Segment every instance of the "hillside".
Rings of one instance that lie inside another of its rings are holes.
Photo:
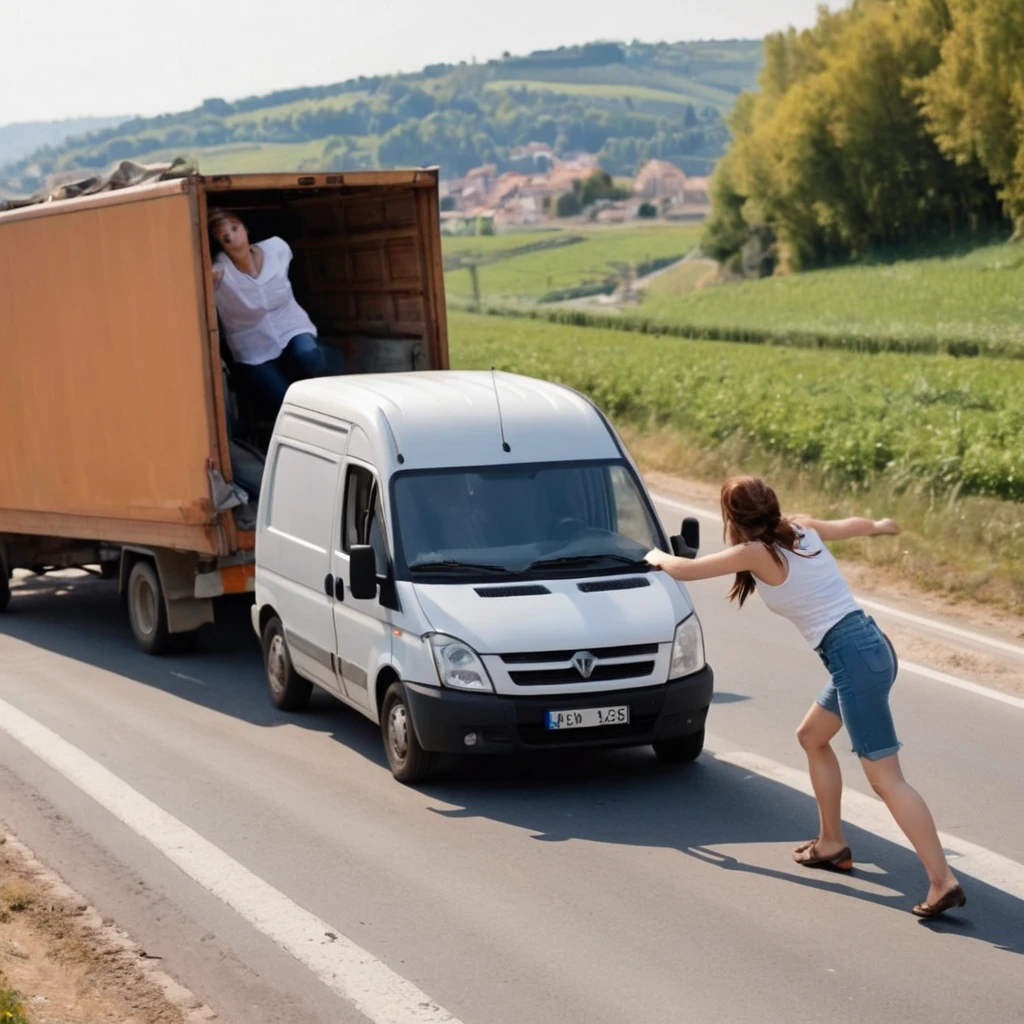
[[[55,147],[63,145],[67,139],[114,126],[124,121],[126,117],[94,117],[48,122],[29,122],[0,125],[0,166],[18,161],[44,147]]]
[[[548,143],[560,155],[583,151],[599,154],[603,166],[614,174],[630,175],[641,162],[653,157],[673,160],[690,173],[706,173],[722,153],[729,134],[723,119],[740,91],[754,86],[762,60],[761,41],[640,44],[597,43],[501,59],[483,64],[432,65],[415,74],[355,79],[332,85],[304,87],[231,102],[210,98],[195,110],[130,121],[44,148],[0,168],[0,189],[23,192],[38,189],[49,174],[76,169],[100,169],[120,159],[155,160],[174,155],[194,156],[205,172],[292,169],[351,169],[363,167],[438,164],[451,177],[488,162],[507,168],[513,150],[530,142]]]

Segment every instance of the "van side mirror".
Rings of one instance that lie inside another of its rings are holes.
[[[357,600],[371,600],[376,597],[378,585],[377,581],[375,553],[371,545],[354,545],[349,549],[350,565],[349,590],[352,597]]]
[[[672,537],[671,541],[673,552],[677,557],[696,558],[699,550],[700,542],[700,527],[698,519],[694,517],[688,517],[683,520],[681,528],[681,535]]]

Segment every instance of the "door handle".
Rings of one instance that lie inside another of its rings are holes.
[[[339,601],[344,601],[345,595],[345,585],[343,579],[340,577],[335,577],[334,582],[334,597]]]
[[[334,578],[332,574],[328,573],[325,578],[324,583],[324,589],[327,596],[332,597],[334,596]]]

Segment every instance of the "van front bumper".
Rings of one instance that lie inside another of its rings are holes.
[[[492,753],[526,750],[640,746],[690,735],[703,730],[713,691],[713,671],[708,665],[695,674],[659,686],[598,692],[535,696],[467,693],[406,682],[405,688],[416,735],[423,750],[445,753]],[[630,707],[630,723],[623,725],[557,730],[546,729],[546,711],[624,706]],[[477,738],[471,746],[465,741],[471,733]]]

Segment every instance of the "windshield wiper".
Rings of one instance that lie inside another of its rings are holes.
[[[490,564],[467,562],[456,560],[438,560],[411,564],[408,569],[413,572],[441,572],[451,570],[481,571],[509,575],[519,575],[515,571],[505,566]]]
[[[608,552],[607,554],[595,554],[564,556],[559,556],[535,561],[527,567],[527,571],[543,568],[577,567],[605,560],[634,567],[638,569],[651,567],[645,560]]]

